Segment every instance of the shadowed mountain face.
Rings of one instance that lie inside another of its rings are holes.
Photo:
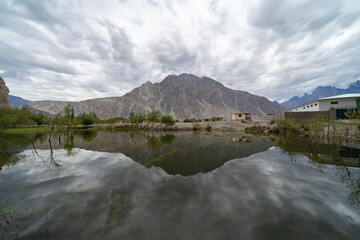
[[[319,86],[310,94],[305,93],[304,95],[300,97],[296,96],[292,97],[291,99],[280,104],[282,106],[288,109],[298,106],[307,102],[315,100],[321,98],[327,97],[344,94],[351,93],[360,93],[360,80],[358,80],[350,85],[347,89],[340,89],[335,87],[329,86]]]
[[[231,113],[237,112],[250,112],[254,116],[259,118],[263,116],[267,113],[279,113],[285,110],[279,105],[274,103],[263,97],[253,95],[247,92],[227,88],[220,83],[212,79],[205,77],[199,77],[189,74],[183,74],[179,75],[168,75],[162,82],[153,84],[149,81],[137,88],[121,97],[110,98],[94,99],[78,102],[70,102],[48,101],[33,102],[24,106],[33,111],[43,111],[51,114],[55,114],[62,110],[69,103],[74,106],[75,113],[92,112],[96,113],[99,118],[108,118],[120,116],[128,118],[131,112],[141,112],[146,113],[157,109],[168,115],[169,114],[180,120],[187,118],[204,118],[218,116],[226,116],[229,120]]]
[[[22,98],[20,97],[10,95],[9,94],[7,98],[11,107],[12,108],[16,108],[22,106],[22,105],[30,103],[30,101]]]

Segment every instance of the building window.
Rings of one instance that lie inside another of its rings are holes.
[[[305,107],[302,108],[305,109]]]
[[[331,102],[331,104],[338,104],[337,100],[336,102]]]
[[[310,106],[313,107],[313,105]]]
[[[314,105],[317,106],[317,103]]]
[[[309,108],[309,106],[306,107]]]

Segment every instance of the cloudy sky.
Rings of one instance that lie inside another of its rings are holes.
[[[314,1],[310,0],[265,0],[261,1],[219,0],[108,0],[104,1],[76,0],[2,0],[0,11],[0,74],[4,79],[12,94],[31,100],[81,100],[98,97],[120,96],[147,81],[159,82],[169,74],[191,73],[200,76],[208,76],[231,88],[243,90],[275,100],[281,101],[311,91],[318,85],[332,85],[338,87],[345,87],[360,78],[360,7],[359,0]]]

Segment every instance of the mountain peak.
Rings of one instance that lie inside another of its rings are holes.
[[[326,97],[328,97],[338,95],[349,93],[360,93],[360,80],[357,80],[357,81],[349,85],[350,86],[346,89],[342,89],[331,86],[317,86],[314,91],[310,94],[306,93],[302,96],[300,97],[296,96],[291,98],[291,99],[280,104],[282,106],[289,109],[298,106],[307,102],[315,100],[319,98]]]
[[[187,79],[195,80],[200,79],[200,78],[192,74],[186,73],[182,73],[178,75],[174,74],[171,74],[164,78],[162,82],[172,81],[179,80],[189,80]]]
[[[169,75],[159,84],[170,84],[174,82],[190,87],[198,87],[201,85],[210,85],[223,88],[225,86],[224,85],[217,81],[211,78],[205,76],[199,77],[195,75],[187,73],[183,73],[178,75],[172,74],[174,75]]]
[[[144,86],[149,86],[153,85],[152,82],[148,81],[143,84],[141,85]]]

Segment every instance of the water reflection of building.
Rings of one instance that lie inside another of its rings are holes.
[[[341,166],[356,167],[360,167],[360,149],[342,146],[340,149],[333,149],[332,145],[326,144],[319,144],[315,146],[311,146],[309,142],[304,140],[295,139],[289,138],[284,138],[277,141],[277,145],[286,151],[291,154],[300,153],[308,157],[312,160],[321,164]]]
[[[235,143],[239,142],[246,143],[250,143],[252,142],[245,137],[240,137],[242,138],[232,138],[232,141]]]

